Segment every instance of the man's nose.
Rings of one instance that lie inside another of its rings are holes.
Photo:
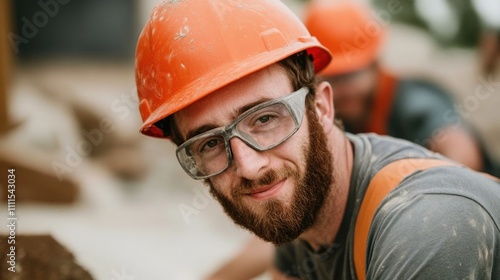
[[[261,177],[264,173],[269,163],[269,157],[265,153],[255,150],[249,146],[240,139],[235,137],[230,140],[230,143],[233,157],[232,168],[233,172],[235,172],[237,176],[245,178],[249,180],[255,180]]]

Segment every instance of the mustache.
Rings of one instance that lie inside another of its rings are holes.
[[[258,188],[262,186],[267,185],[284,180],[286,178],[293,177],[297,177],[298,173],[289,166],[285,166],[277,170],[269,170],[263,175],[259,178],[255,180],[249,180],[243,177],[240,182],[232,187],[233,195],[239,195]]]

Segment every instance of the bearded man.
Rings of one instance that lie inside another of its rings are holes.
[[[327,81],[319,82],[315,75],[332,60],[329,53],[281,2],[272,0],[182,0],[161,2],[155,8],[139,39],[136,55],[136,77],[143,125],[140,131],[146,135],[171,139],[177,146],[176,156],[181,166],[193,179],[202,180],[235,223],[276,246],[274,277],[278,279],[296,278],[307,279],[462,279],[468,278],[489,279],[500,276],[500,185],[493,180],[408,142],[370,134],[348,134],[334,124],[333,89]],[[381,193],[385,193],[375,204],[372,199]]]

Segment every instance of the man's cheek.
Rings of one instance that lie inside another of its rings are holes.
[[[210,187],[210,192],[214,198],[218,198],[216,194],[221,194],[225,196],[226,197],[230,197],[230,190],[231,192],[228,182],[227,184],[228,180],[224,180],[220,178],[221,175],[216,176],[205,180],[205,184]]]

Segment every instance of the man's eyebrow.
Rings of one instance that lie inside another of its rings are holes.
[[[185,141],[186,141],[193,137],[205,132],[213,129],[218,127],[218,126],[211,124],[207,124],[209,125],[204,125],[196,129],[192,130],[188,132]]]
[[[262,103],[273,99],[270,98],[262,98],[258,100],[250,103],[246,105],[241,107],[235,111],[234,119],[240,115],[253,107],[258,105]]]

